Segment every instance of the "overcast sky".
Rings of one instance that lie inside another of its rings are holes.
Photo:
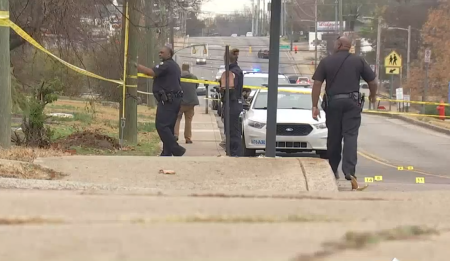
[[[206,12],[223,13],[232,13],[236,10],[243,10],[246,4],[248,6],[252,5],[250,0],[208,0],[206,3],[202,4],[202,11]]]

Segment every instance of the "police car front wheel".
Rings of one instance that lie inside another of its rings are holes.
[[[328,159],[328,155],[326,150],[320,150],[316,151],[316,155],[317,153],[321,159]]]

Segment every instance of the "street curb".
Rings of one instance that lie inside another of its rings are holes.
[[[386,114],[376,114],[376,115],[385,117],[399,119],[406,122],[416,125],[445,134],[450,135],[450,130],[420,121],[401,116],[402,115]],[[371,113],[366,113],[363,111],[364,114],[373,114]]]

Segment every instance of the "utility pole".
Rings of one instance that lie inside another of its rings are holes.
[[[342,37],[344,29],[343,18],[343,5],[342,1],[344,0],[339,0],[339,17],[340,21],[339,24],[340,24],[339,29],[339,33]]]
[[[376,52],[376,71],[377,81],[379,85],[380,83],[380,70],[381,62],[380,64],[381,48],[381,38],[382,22],[381,16],[378,17],[377,33]],[[379,87],[378,90],[380,89]],[[369,105],[370,107],[370,104]]]
[[[269,60],[269,73],[268,82],[269,86],[274,87],[268,89],[267,108],[267,115],[266,148],[266,156],[276,158],[276,136],[278,93],[278,83],[279,61],[280,51],[279,53],[280,33],[280,14],[282,10],[281,1],[283,0],[272,0],[271,7],[270,35]]]
[[[252,33],[255,34],[255,7],[254,0],[252,0],[251,2],[251,6],[252,20],[251,18],[252,22]]]
[[[154,57],[155,59],[155,39],[156,33],[153,27],[155,26],[153,20],[152,21],[154,4],[153,0],[148,0],[145,3],[145,10],[146,18],[145,16],[146,30],[146,35],[145,39],[146,47],[146,66],[151,66],[155,64]],[[152,108],[156,107],[156,102],[153,95],[147,95],[147,105]],[[147,79],[146,83],[147,91],[148,93],[152,93],[153,89],[153,79]]]
[[[284,23],[285,25],[284,21],[285,21],[284,15],[285,17],[284,12],[284,3],[283,1],[285,0],[280,0],[281,2],[281,8],[280,21],[281,19],[280,23],[281,23],[280,35],[284,36]],[[274,4],[272,0],[272,5]]]
[[[411,25],[409,25],[408,28],[408,33],[407,50],[407,78],[409,81],[410,73],[410,61],[411,45]]]
[[[338,0],[336,0],[335,3],[335,33],[337,34],[339,32],[338,19],[338,9],[339,5],[337,4],[339,4]]]
[[[174,33],[174,25],[173,10],[170,10],[169,20],[170,38],[170,42],[172,50],[175,50]]]
[[[128,0],[129,12],[129,32],[127,60],[126,71],[126,78],[124,79],[127,85],[137,85],[137,79],[129,76],[137,76],[137,69],[133,63],[137,61],[138,53],[139,30],[138,26],[140,22],[140,0]],[[137,144],[137,88],[126,88],[125,109],[125,125],[123,133],[123,138],[130,144]]]
[[[262,0],[257,0],[256,13],[256,25],[255,32],[256,30],[255,35],[258,36],[259,36],[260,26],[260,1]]]
[[[11,145],[11,92],[10,49],[10,28],[0,26],[0,148],[9,149]],[[0,0],[0,18],[9,18],[9,0]]]
[[[318,49],[317,45],[318,39],[318,31],[317,33],[318,27],[318,5],[317,0],[315,0],[315,8],[314,15],[315,21],[314,19],[315,27],[315,68],[317,68],[318,58]]]
[[[262,11],[262,20],[261,25],[262,29],[261,31],[263,36],[267,35],[266,34],[266,30],[265,26],[266,22],[266,4],[265,0],[263,0]]]

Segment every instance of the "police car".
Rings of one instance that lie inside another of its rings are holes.
[[[311,88],[291,87],[285,87],[281,86],[278,95],[277,123],[276,130],[276,150],[279,152],[293,153],[300,152],[310,152],[314,151],[322,158],[326,158],[327,152],[327,128],[325,122],[325,113],[321,109],[319,121],[313,120],[312,115]],[[244,107],[245,109],[242,115],[242,129],[243,131],[242,140],[244,151],[244,156],[255,156],[257,150],[265,150],[266,146],[267,101],[267,90],[258,90],[250,104]],[[296,93],[282,90],[301,90],[303,93]]]

